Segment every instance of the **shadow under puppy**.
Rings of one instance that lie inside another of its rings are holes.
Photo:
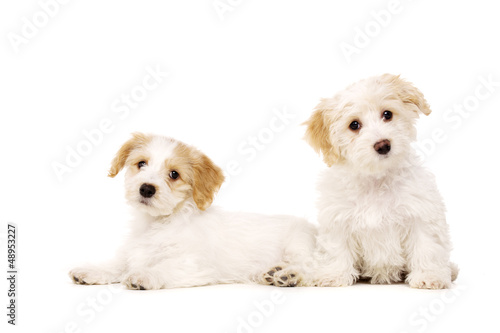
[[[388,283],[401,281],[406,278],[411,287],[437,289],[449,287],[458,274],[458,267],[449,261],[451,247],[445,215],[445,208],[432,174],[420,165],[410,144],[416,140],[415,122],[420,114],[428,115],[432,112],[422,93],[410,83],[395,75],[385,74],[360,81],[351,85],[331,98],[322,99],[307,123],[306,140],[315,150],[322,153],[324,161],[329,167],[320,177],[318,184],[320,195],[318,206],[319,214],[318,247],[314,255],[317,266],[314,279],[317,286],[349,286],[359,278],[370,278],[372,283]]]
[[[121,283],[130,289],[154,289],[199,286],[223,283],[257,283],[280,286],[300,286],[304,263],[309,260],[315,247],[315,227],[303,219],[290,216],[268,216],[249,213],[227,212],[215,207],[210,207],[214,196],[224,180],[222,170],[200,151],[179,141],[167,137],[134,133],[132,138],[121,147],[112,162],[109,176],[114,177],[126,166],[125,182],[126,200],[136,211],[130,235],[114,260],[103,264],[77,268],[70,271],[70,276],[76,284],[98,284]]]

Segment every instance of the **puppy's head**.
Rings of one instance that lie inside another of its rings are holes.
[[[309,120],[305,122],[307,126],[305,139],[317,152],[321,153],[326,164],[330,166],[336,163],[348,163],[352,167],[364,172],[370,173],[381,172],[403,161],[411,150],[410,143],[416,139],[415,121],[421,113],[429,115],[431,111],[421,92],[410,83],[397,76],[389,74],[385,74],[380,76],[369,78],[350,85],[332,98],[322,99]]]
[[[183,143],[167,137],[134,133],[131,139],[124,143],[112,161],[109,176],[114,178],[123,167],[128,168],[125,175],[126,193],[126,199],[133,206],[153,216],[170,215],[179,208],[187,199],[192,198],[199,209],[204,210],[210,206],[216,193],[224,180],[223,171],[206,156],[196,149]]]

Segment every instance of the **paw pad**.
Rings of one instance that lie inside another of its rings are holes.
[[[87,285],[87,282],[81,278],[76,277],[78,276],[73,275],[72,278],[75,283],[75,284],[86,285]]]
[[[299,279],[297,278],[297,274],[293,273],[286,269],[284,269],[280,266],[276,266],[263,275],[262,280],[263,284],[266,284],[281,287],[295,287],[299,283]]]
[[[129,290],[130,289],[139,290],[145,290],[147,289],[142,286],[143,285],[131,283],[130,286]]]

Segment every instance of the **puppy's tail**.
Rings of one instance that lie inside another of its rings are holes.
[[[457,277],[459,272],[459,268],[458,265],[452,262],[450,262],[451,274],[451,280],[454,281],[455,281]]]

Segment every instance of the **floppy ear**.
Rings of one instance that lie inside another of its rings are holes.
[[[410,103],[416,106],[420,112],[428,116],[431,112],[430,106],[425,99],[422,92],[409,82],[403,79],[401,79],[399,75],[385,74],[382,75],[382,79],[391,83],[397,92],[401,100],[405,103]]]
[[[333,145],[330,139],[330,134],[331,130],[329,124],[326,114],[327,111],[326,106],[326,101],[324,98],[321,103],[317,107],[309,119],[303,123],[307,127],[304,139],[311,145],[316,152],[322,154],[324,161],[329,167],[339,160],[340,154],[338,148]]]
[[[200,153],[200,156],[196,158],[193,167],[194,172],[193,175],[193,198],[197,206],[200,210],[204,210],[210,206],[215,195],[224,181],[224,176],[222,170],[216,165],[204,154]]]
[[[146,144],[150,140],[150,136],[141,133],[132,133],[132,138],[125,142],[116,154],[112,161],[108,176],[114,178],[124,166],[128,157],[133,150],[137,148]]]

